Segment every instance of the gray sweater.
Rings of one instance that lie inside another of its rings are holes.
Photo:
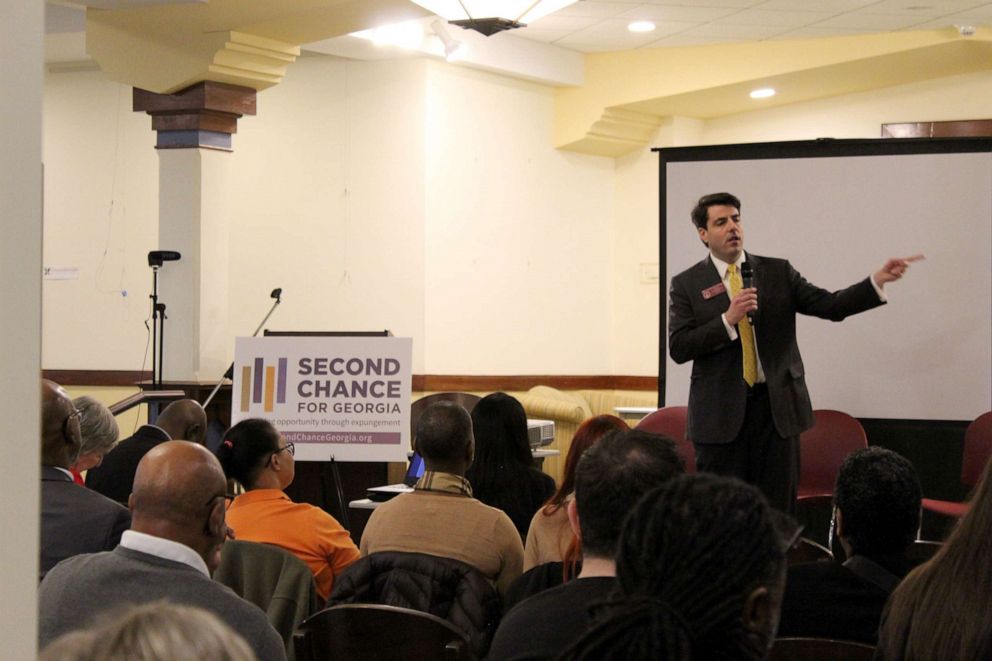
[[[60,563],[48,573],[39,588],[39,635],[41,648],[64,633],[87,627],[104,611],[130,604],[136,605],[163,599],[174,603],[199,607],[212,612],[246,640],[260,661],[285,661],[286,653],[283,641],[269,623],[262,610],[237,596],[232,590],[211,580],[190,566],[119,546],[114,551],[74,556]]]

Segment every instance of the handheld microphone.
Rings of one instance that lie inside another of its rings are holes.
[[[742,286],[745,288],[753,288],[753,270],[750,263],[748,261],[744,261],[741,265],[740,272],[742,280]],[[746,314],[749,323],[753,326],[754,320],[754,312],[749,310]]]
[[[148,252],[148,265],[151,267],[161,267],[165,261],[176,261],[181,258],[181,254],[177,251],[161,250],[157,250]]]

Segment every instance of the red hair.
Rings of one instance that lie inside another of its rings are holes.
[[[598,415],[584,421],[579,427],[573,437],[566,459],[562,483],[544,506],[542,512],[545,516],[550,516],[563,506],[566,498],[574,491],[575,473],[578,462],[584,452],[594,445],[608,433],[615,430],[621,430],[625,431],[630,429],[626,422],[614,415]]]

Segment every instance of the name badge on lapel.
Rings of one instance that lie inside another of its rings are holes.
[[[722,282],[701,291],[702,295],[705,300],[708,300],[714,297],[722,294],[726,292],[726,287]]]

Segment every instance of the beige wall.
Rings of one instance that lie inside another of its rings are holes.
[[[414,338],[416,372],[442,374],[656,374],[659,285],[641,282],[641,264],[658,263],[657,157],[647,149],[616,160],[552,150],[552,93],[550,88],[423,60],[360,62],[308,55],[292,66],[284,83],[258,95],[258,116],[241,119],[230,164],[233,184],[230,255],[230,338],[250,333],[270,306],[270,289],[283,286],[286,300],[267,327],[277,329],[325,330],[382,329]],[[144,358],[150,275],[144,255],[156,246],[157,160],[148,118],[130,111],[130,91],[95,72],[48,74],[45,88],[46,264],[80,266],[80,280],[45,283],[44,365],[50,368],[139,369]],[[882,122],[989,117],[992,113],[991,74],[974,74],[707,120],[667,119],[653,141],[654,147],[829,137],[877,137]]]

